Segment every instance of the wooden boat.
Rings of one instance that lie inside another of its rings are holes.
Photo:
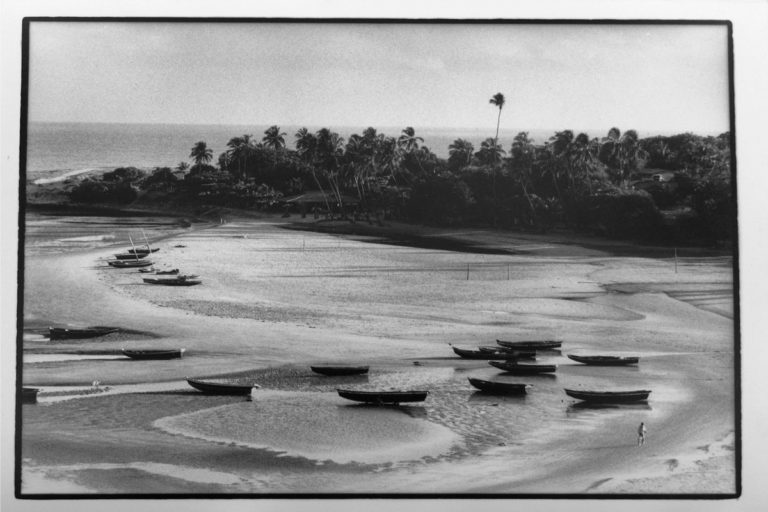
[[[497,359],[498,360],[503,360],[516,359],[517,357],[512,352],[501,350],[493,352],[485,350],[478,350],[462,349],[458,347],[452,347],[453,351],[462,358],[468,359],[491,360]]]
[[[556,371],[558,365],[550,364],[522,364],[514,362],[509,362],[489,361],[489,364],[508,373],[519,374],[529,374],[548,373],[552,373]]]
[[[586,356],[568,355],[567,357],[573,360],[587,365],[602,366],[620,366],[637,364],[639,361],[639,357],[633,356]]]
[[[513,354],[517,359],[523,359],[536,360],[536,350],[521,350],[511,349],[499,346],[479,346],[478,349],[485,352],[500,352]]]
[[[206,394],[219,395],[250,395],[252,389],[260,386],[253,384],[238,384],[214,382],[186,378],[188,384],[194,388]]]
[[[124,260],[112,260],[106,261],[110,266],[120,268],[128,268],[145,267],[153,265],[153,261],[147,260],[126,259]]]
[[[37,403],[37,396],[40,390],[38,388],[22,387],[21,402],[23,404],[32,404]]]
[[[83,339],[103,336],[117,331],[120,329],[113,327],[93,327],[78,329],[74,329],[53,327],[49,327],[49,339]]]
[[[490,381],[469,377],[468,380],[472,386],[484,392],[494,394],[525,394],[528,387],[531,387],[527,384],[513,383],[509,383],[497,381]]]
[[[562,345],[562,341],[547,340],[545,341],[512,341],[498,340],[497,338],[497,344],[503,347],[507,348],[525,350],[541,350],[558,348]]]
[[[144,273],[150,273],[158,275],[175,275],[179,273],[179,269],[163,270],[159,270],[152,268],[140,268],[137,272]]]
[[[127,250],[126,252],[134,254],[145,254],[154,253],[160,250],[158,249],[160,248],[151,248],[142,247],[138,248],[134,248],[128,249]]]
[[[310,366],[311,370],[322,375],[333,376],[346,376],[367,374],[369,370],[369,366],[344,366],[322,365],[313,365],[315,366]]]
[[[338,394],[343,398],[359,402],[378,404],[389,404],[398,405],[404,402],[420,402],[425,400],[429,392],[425,390],[404,390],[382,391],[363,391],[344,389],[337,389]]]
[[[144,258],[150,253],[121,253],[119,254],[114,254],[114,257],[119,260],[140,259]]]
[[[142,349],[136,350],[122,349],[122,353],[131,359],[142,360],[163,360],[179,358],[183,356],[185,349]]]
[[[198,279],[194,279],[195,276],[183,276],[177,276],[173,278],[142,278],[145,283],[157,285],[176,286],[188,286],[197,285],[202,283],[202,281]]]
[[[564,389],[565,393],[573,398],[580,400],[598,403],[625,403],[642,401],[646,400],[651,392],[650,390],[613,391],[592,391],[582,390]]]

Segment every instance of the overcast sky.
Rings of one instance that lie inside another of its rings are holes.
[[[506,129],[585,129],[615,126],[648,131],[719,133],[729,129],[727,30],[725,26],[669,25],[541,25],[349,24],[32,22],[30,33],[30,121],[48,121],[338,126],[495,127],[497,110],[487,101],[499,91],[507,97],[500,124]]]

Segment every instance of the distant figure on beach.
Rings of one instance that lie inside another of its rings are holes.
[[[645,437],[647,430],[645,426],[644,422],[641,422],[638,428],[638,446],[639,446],[643,445],[645,441]]]

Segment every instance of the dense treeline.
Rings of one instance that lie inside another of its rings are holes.
[[[614,237],[657,241],[713,243],[731,239],[734,214],[731,183],[730,136],[704,137],[689,133],[641,139],[635,131],[613,128],[601,139],[563,129],[542,142],[531,140],[526,132],[517,133],[510,142],[488,137],[477,149],[467,140],[457,139],[449,147],[449,158],[439,159],[408,126],[395,138],[370,128],[346,140],[326,127],[314,133],[303,128],[293,135],[296,150],[286,148],[286,134],[273,125],[258,142],[250,134],[232,138],[216,161],[205,142],[196,142],[190,154],[191,166],[182,161],[176,169],[159,168],[148,174],[132,168],[121,168],[98,179],[83,180],[71,193],[72,200],[128,203],[142,197],[175,203],[267,209],[285,207],[284,199],[317,190],[322,201],[312,206],[323,213],[353,220],[361,214],[438,225],[482,225],[502,228],[544,231],[557,226]],[[504,97],[490,100],[501,112]]]

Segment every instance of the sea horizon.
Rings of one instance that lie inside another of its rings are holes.
[[[126,123],[59,121],[30,121],[28,127],[26,172],[28,180],[88,169],[104,169],[130,166],[139,168],[174,167],[183,161],[188,163],[191,148],[197,141],[204,141],[212,151],[214,162],[227,148],[227,142],[232,138],[248,133],[259,141],[266,129],[273,125],[157,123]],[[449,145],[459,137],[470,141],[477,150],[483,140],[495,136],[495,126],[483,127],[441,127],[413,126],[416,135],[424,139],[422,145],[427,147],[440,158],[449,158]],[[565,127],[544,129],[502,128],[499,134],[500,145],[509,147],[515,135],[525,130],[536,144],[542,144],[559,131],[571,129],[575,134],[586,133],[592,138],[605,136],[610,128],[576,128]],[[305,125],[277,124],[285,134],[287,149],[295,149],[294,134],[303,126],[313,132],[326,127],[338,133],[347,141],[352,134],[360,134],[371,125],[363,126]],[[405,127],[372,126],[380,133],[397,138]],[[666,136],[687,132],[658,130],[650,131],[635,130],[643,137],[662,135]],[[717,134],[704,132],[691,132],[704,136]]]

